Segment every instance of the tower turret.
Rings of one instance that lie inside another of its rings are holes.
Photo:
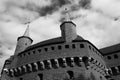
[[[33,41],[29,36],[29,25],[28,25],[25,32],[23,36],[18,37],[17,42],[17,44],[16,49],[14,54],[17,55],[21,52],[25,50],[27,47],[31,45]]]
[[[65,39],[66,42],[70,42],[75,39],[77,38],[76,29],[76,25],[70,20],[70,16],[67,10],[66,14],[66,18],[64,22],[60,25],[62,38]]]

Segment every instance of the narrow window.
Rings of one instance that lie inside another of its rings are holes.
[[[75,44],[72,44],[72,48],[75,49],[76,48]]]
[[[65,48],[69,48],[69,45],[65,45]]]
[[[91,46],[89,46],[90,51],[91,50]]]
[[[118,59],[118,55],[116,53],[114,56],[115,59]]]
[[[60,50],[63,48],[59,45],[58,48]]]
[[[40,54],[41,50],[41,49],[39,49],[38,51]]]
[[[84,48],[84,44],[80,44],[80,48]]]
[[[30,52],[28,52],[28,55],[30,55]]]
[[[35,54],[35,51],[33,51],[33,54]]]
[[[56,49],[52,46],[51,49],[52,50]]]
[[[20,80],[23,80],[23,78],[20,78]]]
[[[43,74],[39,73],[41,74],[38,74],[39,80],[43,80]]]
[[[111,56],[107,56],[108,60],[111,60]]]
[[[47,53],[48,49],[48,48],[44,48],[44,49]]]
[[[70,79],[73,79],[74,78],[74,74],[73,71],[67,71],[68,74]]]

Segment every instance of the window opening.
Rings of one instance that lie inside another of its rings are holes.
[[[52,45],[51,49],[54,50],[55,49]]]
[[[84,44],[80,44],[80,48],[84,48]]]
[[[74,77],[74,72],[72,71],[67,71],[68,74],[70,79],[73,79]]]
[[[65,48],[69,48],[69,45],[65,45]]]
[[[118,59],[118,55],[116,53],[114,56],[115,59]]]
[[[76,48],[75,44],[72,44],[72,47],[73,49]]]
[[[60,51],[62,48],[62,46],[59,45],[58,48]]]
[[[47,53],[48,49],[48,48],[44,48],[44,49]]]
[[[38,74],[39,80],[43,80],[43,74],[39,73],[41,74]]]

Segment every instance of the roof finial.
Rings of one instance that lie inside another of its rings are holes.
[[[67,21],[71,21],[70,17],[70,13],[68,7],[65,7],[65,16],[66,14],[65,20]]]
[[[29,26],[31,22],[30,21],[29,19],[25,24],[27,25],[26,31],[25,32],[23,36],[25,36],[29,37]]]

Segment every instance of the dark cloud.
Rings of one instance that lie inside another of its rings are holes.
[[[52,4],[49,6],[43,7],[38,9],[38,11],[41,17],[42,16],[51,15],[53,13],[58,10],[63,6],[67,4],[70,4],[70,1],[68,0],[51,0]]]
[[[79,3],[80,7],[85,9],[89,9],[91,6],[91,0],[80,0]]]
[[[12,16],[17,18],[18,19],[22,22],[26,20],[22,19],[27,15],[23,14],[27,12],[27,11],[31,11],[29,12],[34,15],[31,16],[35,16],[34,19],[36,19],[40,17],[43,17],[47,15],[51,15],[55,12],[61,9],[62,8],[64,7],[62,6],[69,5],[70,5],[70,10],[72,11],[76,11],[80,9],[81,8],[85,9],[89,9],[90,7],[91,0],[48,0],[52,3],[49,5],[41,6],[33,2],[28,1],[28,3],[26,0],[26,3],[19,2],[19,4],[17,1],[11,0],[12,1],[8,1],[4,4],[6,4],[6,11],[10,11],[16,7],[21,10],[23,10],[21,13],[22,16],[21,17],[19,13],[19,15],[15,14],[14,13],[13,11]],[[36,17],[37,16],[33,13],[32,12],[38,13],[38,16]],[[62,13],[61,11],[61,15],[65,14],[64,13],[64,9]],[[64,20],[61,16],[61,20],[60,21]],[[76,2],[78,3],[75,3]]]
[[[72,12],[77,11],[81,9],[89,9],[87,10],[91,9],[91,0],[79,0],[78,3],[79,4],[72,4],[72,1],[71,3],[70,10],[68,11]],[[82,16],[81,14],[80,14],[78,15],[74,15],[74,18],[72,15],[71,18],[70,17],[71,20]],[[65,19],[63,16],[60,20],[60,22],[63,22]],[[64,11],[60,13],[63,15],[67,12],[66,11]]]

